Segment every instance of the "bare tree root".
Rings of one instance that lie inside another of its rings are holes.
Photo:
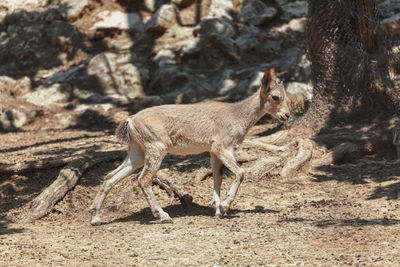
[[[56,180],[39,195],[29,203],[30,207],[28,213],[22,221],[29,222],[41,218],[50,212],[56,203],[62,199],[68,191],[72,189],[76,184],[85,171],[97,164],[107,161],[112,161],[122,159],[125,153],[121,151],[113,151],[105,153],[107,154],[101,157],[97,154],[79,157],[69,163],[65,168],[61,170]]]
[[[345,161],[346,160],[350,160],[350,158],[356,159],[362,155],[363,154],[363,150],[360,146],[353,143],[349,143],[347,142],[341,144],[336,147],[330,152],[326,154],[321,158],[317,159],[315,159],[312,163],[313,166],[318,166],[334,164],[338,164]]]
[[[298,151],[297,155],[292,159],[288,161],[282,169],[280,173],[281,177],[287,178],[293,176],[299,169],[302,166],[308,161],[311,159],[313,148],[314,146],[312,141],[305,139],[300,139],[298,143],[299,150]]]
[[[281,145],[285,143],[287,143],[288,138],[290,134],[290,130],[283,130],[279,131],[270,135],[257,138],[256,140],[261,142],[265,144],[270,144]]]
[[[249,140],[245,140],[243,143],[244,146],[255,147],[260,148],[260,149],[274,153],[277,153],[286,152],[287,150],[288,145],[283,146],[279,146],[271,144],[266,143],[262,140],[259,140],[262,138],[256,138],[258,139]]]
[[[269,174],[272,171],[277,168],[281,166],[282,162],[282,158],[278,157],[269,157],[267,158],[262,158],[257,161],[253,164],[249,170],[248,175],[251,177],[262,177]]]

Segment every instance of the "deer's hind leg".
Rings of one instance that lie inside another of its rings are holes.
[[[95,197],[91,206],[89,212],[92,213],[91,220],[91,225],[100,225],[100,217],[99,213],[102,205],[109,191],[120,181],[132,173],[143,165],[144,159],[144,154],[140,146],[135,143],[129,145],[128,151],[128,155],[118,168],[112,171],[107,174],[104,181]]]
[[[210,161],[212,169],[214,182],[213,193],[213,197],[211,205],[215,208],[216,211],[215,216],[221,216],[220,207],[220,190],[222,182],[222,169],[223,165],[221,161],[215,154],[211,152],[210,155]]]
[[[165,150],[161,145],[157,147],[146,148],[146,153],[144,165],[143,169],[138,179],[139,186],[142,190],[148,204],[154,217],[158,218],[164,223],[173,223],[172,219],[170,218],[169,214],[164,211],[159,204],[156,199],[152,189],[152,181],[154,177],[161,165],[162,161],[167,153],[166,147]]]

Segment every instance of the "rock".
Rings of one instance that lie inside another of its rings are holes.
[[[232,18],[231,14],[233,11],[233,4],[231,0],[212,0],[209,9],[208,13],[207,18],[223,18],[227,19],[232,20]]]
[[[177,13],[176,9],[174,5],[166,4],[161,6],[148,22],[146,23],[145,28],[146,31],[155,32],[165,31],[168,28],[177,23]]]
[[[243,27],[239,33],[235,41],[236,45],[239,47],[240,53],[242,57],[246,55],[255,56],[259,57],[262,56],[266,56],[270,57],[272,53],[274,55],[281,50],[282,39],[278,32],[261,32],[254,26],[249,27]]]
[[[156,0],[144,0],[144,5],[149,11],[154,12],[156,9]]]
[[[0,11],[1,9],[0,16],[0,21],[2,21],[4,17],[8,14],[10,14],[16,10],[20,9],[24,9],[30,11],[38,10],[41,6],[42,7],[46,6],[48,1],[46,0],[26,0],[22,1],[8,0],[2,0],[0,3]]]
[[[249,90],[250,88],[251,92],[253,92],[257,91],[260,87],[261,85],[261,81],[263,77],[264,73],[265,72],[259,71],[252,76],[251,82],[249,86]]]
[[[394,37],[398,39],[400,39],[400,13],[389,18],[382,20],[382,24],[390,34]]]
[[[235,33],[235,31],[230,21],[229,21],[225,19],[215,18],[211,18],[209,19],[205,19],[200,22],[194,29],[193,31],[193,35],[196,36],[200,34],[202,38],[204,38],[211,35],[212,34],[216,34],[228,37],[232,37]]]
[[[34,77],[41,71],[46,70],[50,70],[55,67],[60,66],[75,58],[75,56],[84,54],[80,48],[83,47],[83,35],[71,24],[62,20],[61,14],[56,9],[50,9],[43,12],[29,12],[22,10],[15,12],[4,19],[0,30],[8,28],[9,32],[4,32],[2,36],[3,41],[0,46],[0,62],[7,62],[7,64],[0,65],[0,74],[13,77],[20,77],[25,76]]]
[[[128,30],[141,32],[144,30],[144,26],[142,22],[141,17],[136,13],[126,13],[119,11],[112,11],[107,10],[100,12],[97,16],[100,20],[93,25],[89,30],[110,29]]]
[[[174,52],[170,49],[165,48],[163,49],[162,49],[155,55],[154,60],[158,65],[160,67],[164,67],[168,65],[172,65],[176,64],[175,56]]]
[[[400,12],[400,1],[398,0],[386,0],[379,3],[378,3],[377,7],[380,13],[380,17],[384,19],[391,17]]]
[[[277,15],[278,14],[278,10],[276,8],[272,7],[267,7],[262,1],[258,0],[254,0],[250,1],[246,1],[243,6],[238,16],[239,20],[248,24],[255,25],[261,25],[266,22],[273,20]]]
[[[131,52],[121,53],[106,52],[97,55],[90,60],[87,68],[87,72],[99,85],[101,93],[111,96],[114,94],[118,95],[122,95],[132,99],[137,97],[143,95],[143,91],[142,80],[148,80],[149,71],[144,67],[140,65],[136,65],[132,63]]]
[[[284,12],[283,16],[281,16],[281,18],[288,21],[292,19],[292,18],[296,18],[303,17],[307,16],[308,12],[308,2],[306,1],[297,1],[295,2],[291,2],[287,4],[283,5],[282,4],[282,9]]]
[[[287,4],[289,1],[290,0],[274,0],[281,6]]]
[[[0,128],[4,130],[11,130],[20,128],[27,123],[28,119],[28,116],[23,112],[13,109],[9,110],[8,110],[1,115],[0,118]]]
[[[218,94],[221,95],[225,95],[229,93],[234,89],[236,88],[237,84],[232,78],[232,76],[234,73],[234,71],[229,69],[223,72],[222,75],[221,79],[218,84]]]
[[[303,98],[309,101],[312,100],[313,96],[313,89],[312,85],[304,83],[298,82],[290,82],[285,84],[287,92],[293,95],[301,95],[305,97]]]
[[[288,24],[284,24],[280,26],[275,28],[276,31],[281,32],[291,32],[289,31],[296,32],[305,32],[306,28],[307,19],[303,17],[301,18],[299,18],[291,19]]]
[[[57,128],[60,129],[65,129],[76,125],[77,121],[76,120],[71,114],[65,113],[58,113],[54,115],[53,120],[56,125]]]
[[[112,121],[116,124],[120,123],[121,121],[130,115],[129,112],[125,111],[118,111],[120,112],[116,112],[112,117]]]
[[[307,83],[311,82],[311,63],[306,54],[303,54],[300,58],[299,62],[295,66],[293,75],[293,79],[297,81],[301,81]]]
[[[24,94],[30,91],[31,87],[31,80],[27,77],[26,76],[20,79],[16,80],[10,77],[6,76],[0,76],[0,92],[3,92],[10,96],[19,96]]]
[[[186,7],[190,5],[195,1],[193,0],[171,0],[172,3],[175,4],[180,7]]]
[[[289,100],[288,102],[289,106],[289,108],[293,114],[299,113],[303,113],[307,108],[307,106],[311,103],[313,96],[313,87],[309,84],[302,83],[296,82],[290,82],[286,84],[286,89]]]
[[[187,40],[179,42],[178,47],[180,48],[179,51],[179,55],[180,57],[183,61],[198,58],[200,55],[201,57],[201,48],[199,45],[199,41],[196,39],[189,39],[191,38],[187,39]]]
[[[149,87],[151,95],[155,94],[159,95],[166,94],[170,92],[178,90],[182,88],[192,79],[189,74],[179,70],[176,66],[172,66],[170,67],[166,67],[158,69],[154,75],[151,83]]]
[[[215,49],[219,50],[222,54],[226,56],[230,59],[236,61],[240,61],[240,55],[239,50],[235,42],[230,38],[221,35],[215,34],[216,35],[211,35],[209,38],[209,43],[213,49]]]
[[[60,4],[59,9],[64,19],[71,20],[73,20],[77,18],[88,4],[90,0],[62,0]]]
[[[68,69],[59,71],[54,73],[50,73],[49,75],[44,75],[43,78],[46,84],[50,84],[59,83],[63,84],[67,83],[71,83],[77,80],[81,74],[84,70],[85,66],[82,65],[84,64],[82,64],[75,67],[72,67]]]
[[[72,91],[72,96],[77,99],[81,101],[92,103],[97,103],[106,102],[112,100],[110,96],[101,94],[93,91],[83,90],[78,88],[74,88]],[[78,108],[83,108],[83,106],[82,106]]]
[[[35,91],[27,93],[22,97],[34,105],[48,107],[46,108],[51,108],[55,106],[63,105],[68,99],[68,95],[64,87],[60,84],[57,83],[49,86],[39,86]]]
[[[148,96],[140,100],[137,105],[142,109],[154,106],[162,105],[165,104],[164,100],[159,96],[155,95],[153,96]]]

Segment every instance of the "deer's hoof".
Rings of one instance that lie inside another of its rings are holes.
[[[162,220],[161,218],[161,223],[166,224],[173,224],[173,220],[170,218],[163,218]]]
[[[97,226],[101,225],[100,217],[98,216],[92,216],[90,223],[92,226]]]
[[[225,216],[226,216],[227,212],[229,208],[229,206],[222,203],[219,205],[220,216],[219,217],[221,218]]]

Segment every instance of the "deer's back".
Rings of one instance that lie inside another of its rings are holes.
[[[237,131],[242,131],[239,129],[235,129],[236,125],[234,116],[231,111],[233,104],[218,102],[207,102],[205,103],[183,105],[166,105],[149,108],[142,111],[132,116],[131,118],[134,129],[134,135],[140,143],[151,142],[160,142],[167,145],[169,152],[175,154],[196,154],[211,150],[210,147],[213,142],[226,142],[228,146]]]

